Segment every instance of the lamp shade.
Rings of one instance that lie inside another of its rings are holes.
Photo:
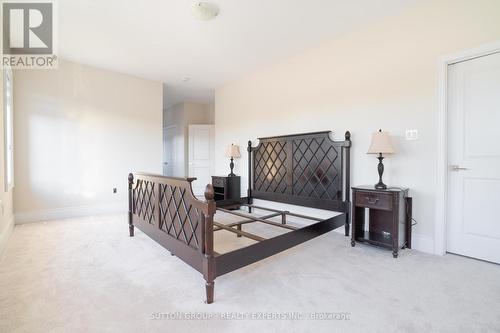
[[[241,156],[239,148],[239,146],[232,144],[228,146],[226,150],[226,156],[232,158],[240,158]]]
[[[395,153],[394,149],[392,145],[390,137],[388,133],[389,132],[384,132],[380,130],[379,131],[372,134],[372,138],[370,147],[369,148],[367,153],[370,154],[391,154]]]

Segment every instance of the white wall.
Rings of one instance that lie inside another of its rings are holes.
[[[222,174],[227,171],[227,160],[223,155],[225,145],[232,142],[240,145],[243,152],[248,140],[266,136],[333,129],[335,137],[341,139],[347,129],[352,132],[352,185],[373,184],[377,181],[376,160],[374,156],[366,155],[371,133],[381,128],[393,134],[397,154],[386,160],[385,182],[391,185],[409,186],[414,200],[414,217],[419,223],[414,229],[414,244],[417,249],[433,253],[436,197],[438,94],[438,63],[442,56],[486,43],[500,40],[500,0],[433,0],[423,2],[398,16],[373,24],[273,65],[259,70],[216,90],[215,102],[216,114],[216,172]],[[246,153],[236,164],[236,173],[242,175],[242,194],[246,194]],[[419,141],[406,141],[402,138],[405,129],[419,129]]]
[[[161,173],[162,153],[162,86],[160,82],[156,82],[60,60],[58,70],[29,70],[16,72],[14,101],[15,109],[15,188],[14,195],[16,222],[24,222],[36,220],[119,210],[127,210],[127,176],[130,171],[141,171]],[[118,194],[111,192],[116,186]]]
[[[14,225],[13,206],[13,191],[11,190],[7,192],[5,190],[5,179],[4,174],[5,170],[4,165],[4,125],[3,121],[4,117],[3,84],[3,70],[0,70],[0,111],[1,109],[0,118],[0,258]]]

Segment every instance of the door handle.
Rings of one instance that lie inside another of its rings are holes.
[[[462,171],[470,170],[470,169],[462,167],[461,167],[458,165],[451,165],[451,171],[457,171],[455,172]]]

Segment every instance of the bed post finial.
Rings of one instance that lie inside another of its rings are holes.
[[[216,204],[214,199],[215,197],[215,192],[212,184],[207,184],[206,188],[205,189],[204,196],[208,204],[208,215],[212,216],[215,214],[216,208]]]
[[[351,135],[350,131],[346,131],[345,135],[345,139],[346,141],[350,141]]]
[[[207,184],[204,194],[206,200],[209,201],[213,201],[214,199],[215,194],[214,189],[212,185],[213,184]]]
[[[251,150],[252,144],[251,140],[249,140],[247,146],[248,144],[247,151],[250,152]]]
[[[129,232],[130,237],[134,237],[133,213],[133,187],[134,177],[132,173],[129,173],[128,178],[128,188],[129,194],[128,192],[129,200],[129,210],[128,214]]]

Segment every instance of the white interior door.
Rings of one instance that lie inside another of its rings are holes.
[[[500,217],[497,205],[500,204],[500,52],[448,66],[448,159],[449,163],[448,192],[447,251],[493,262],[500,263]]]
[[[206,185],[210,183],[214,168],[214,125],[189,125],[188,136],[188,163],[189,177],[195,177],[197,178],[192,184],[193,191],[195,195],[199,196],[203,195]]]
[[[178,154],[178,127],[175,125],[171,126],[165,127],[163,129],[163,175],[168,176],[177,176],[178,170],[177,164],[178,163],[176,158]]]

